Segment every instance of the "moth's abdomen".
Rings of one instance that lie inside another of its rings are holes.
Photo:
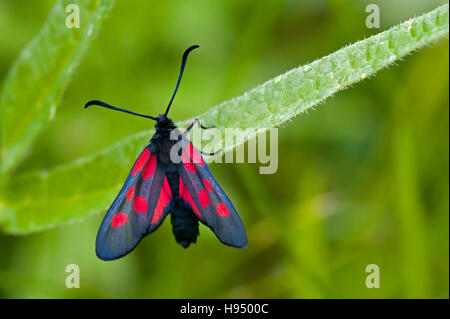
[[[176,241],[185,248],[189,247],[190,243],[196,243],[197,236],[199,235],[199,225],[198,220],[195,216],[193,212],[186,208],[177,204],[175,208],[171,214],[171,221]]]

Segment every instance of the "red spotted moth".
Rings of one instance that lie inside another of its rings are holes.
[[[116,107],[97,100],[89,101],[85,106],[95,105],[143,117],[156,121],[154,134],[134,164],[122,188],[108,210],[100,226],[96,240],[96,255],[103,260],[114,260],[125,256],[135,248],[142,238],[156,230],[161,224],[166,216],[170,214],[173,231],[176,241],[185,248],[196,241],[199,231],[199,222],[209,227],[221,242],[230,246],[241,248],[247,245],[246,232],[242,221],[230,199],[215,179],[200,153],[205,154],[195,148],[186,136],[196,122],[203,129],[212,128],[202,126],[198,120],[194,120],[182,133],[167,115],[179,86],[189,53],[199,47],[195,45],[190,47],[184,52],[177,84],[164,114],[160,114],[156,117],[140,114]],[[180,146],[178,152],[181,161],[172,161],[171,150],[176,143]],[[177,135],[176,139],[170,138]]]

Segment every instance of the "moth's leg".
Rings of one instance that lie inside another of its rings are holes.
[[[208,129],[215,128],[215,126],[211,126],[207,127],[202,125],[199,119],[194,119],[191,123],[186,129],[183,134],[185,135],[187,133],[192,129],[195,124],[199,124],[199,126],[203,129]]]
[[[218,150],[214,152],[210,153],[202,152],[204,151],[200,150],[199,151],[202,155],[211,156],[217,155],[217,154],[221,152],[221,149]]]
[[[195,118],[191,123],[186,129],[183,134],[184,135],[185,135],[192,129],[195,124],[197,124],[203,129],[210,129],[215,128],[215,126],[211,126],[207,127],[202,125],[199,119]],[[207,153],[200,150],[198,151],[202,154],[208,156],[213,156],[221,152],[221,149],[211,153]]]

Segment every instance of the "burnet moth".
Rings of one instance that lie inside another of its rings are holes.
[[[204,130],[212,127],[205,127],[196,119],[182,133],[167,115],[178,89],[189,53],[200,46],[195,45],[188,48],[183,54],[180,71],[175,89],[164,114],[160,114],[156,117],[140,114],[112,106],[97,100],[89,101],[84,107],[95,105],[155,120],[155,133],[134,164],[122,188],[107,212],[100,226],[96,239],[96,255],[103,260],[114,260],[129,254],[145,236],[155,231],[162,223],[166,216],[170,213],[173,233],[177,242],[185,248],[196,241],[199,231],[199,221],[210,228],[221,242],[229,246],[241,248],[246,246],[247,242],[246,232],[242,221],[230,199],[215,179],[200,153],[185,136],[196,123]],[[174,152],[178,157],[179,161],[174,161]],[[171,152],[177,146],[178,150]]]

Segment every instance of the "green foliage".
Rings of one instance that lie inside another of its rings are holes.
[[[74,73],[84,53],[99,29],[102,21],[113,6],[114,0],[81,0],[77,1],[61,0],[56,3],[41,30],[31,42],[27,45],[13,65],[5,82],[0,101],[0,109],[1,129],[0,176],[8,174],[28,152],[36,136],[54,119],[55,113],[66,87]],[[68,15],[65,11],[68,4],[77,4],[80,9],[81,24],[79,28],[67,28],[65,22]]]
[[[336,92],[356,82],[364,79],[412,52],[443,37],[448,34],[448,5],[444,5],[424,15],[409,20],[386,31],[351,45],[307,65],[301,66],[276,77],[253,89],[243,95],[214,107],[197,117],[206,123],[212,123],[222,130],[227,127],[244,128],[252,127],[257,129],[258,134],[287,121],[318,104]],[[14,177],[6,181],[1,187],[2,201],[1,213],[4,231],[11,233],[28,233],[83,219],[106,208],[117,192],[133,160],[141,150],[152,131],[148,131],[127,138],[96,154],[77,160],[72,163],[43,172],[32,172]],[[224,151],[229,151],[241,144],[251,135],[237,136],[237,141],[223,147]],[[220,142],[216,149],[224,145]]]

